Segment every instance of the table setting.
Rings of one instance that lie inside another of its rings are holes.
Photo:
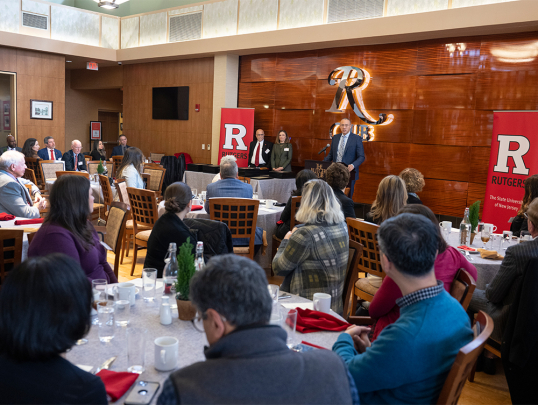
[[[28,239],[28,234],[36,232],[41,226],[44,220],[43,218],[30,219],[22,217],[16,217],[9,214],[1,213],[6,215],[0,217],[0,229],[9,229],[24,230],[21,260],[22,261],[26,260],[28,256],[28,250],[29,246]]]

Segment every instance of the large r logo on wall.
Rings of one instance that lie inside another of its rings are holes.
[[[248,144],[253,140],[254,126],[254,108],[221,108],[221,120],[218,163],[220,163],[222,157],[228,155],[236,156],[238,167],[244,167],[248,166]]]

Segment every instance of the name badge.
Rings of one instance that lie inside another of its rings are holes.
[[[267,154],[271,151],[269,149],[266,149],[265,153]]]
[[[79,166],[83,164],[83,162],[78,162],[78,164]]]
[[[284,148],[284,151],[289,151],[289,148]]]

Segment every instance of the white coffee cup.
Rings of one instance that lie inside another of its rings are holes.
[[[134,283],[122,283],[118,285],[119,299],[122,300],[127,300],[129,301],[131,306],[135,305],[136,297],[136,288]]]
[[[197,198],[196,198],[192,200],[192,205],[203,205],[203,204],[202,200],[201,200]]]
[[[269,208],[273,208],[275,201],[275,200],[270,199],[266,199],[266,207]]]
[[[166,336],[157,338],[154,342],[155,346],[155,368],[160,371],[171,371],[177,367],[178,359],[178,350],[179,342],[177,338]]]
[[[452,222],[448,221],[442,221],[440,224],[441,227],[445,229],[448,229],[450,231],[452,227]]]
[[[497,229],[497,227],[495,225],[486,223],[484,225],[484,230],[487,232],[492,233],[496,231]]]
[[[326,313],[330,313],[331,301],[331,295],[324,293],[315,293],[313,296],[313,306],[315,311],[323,312]]]

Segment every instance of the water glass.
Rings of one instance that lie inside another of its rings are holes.
[[[258,200],[258,193],[253,193],[253,198],[254,200]]]
[[[505,250],[509,247],[510,247],[512,242],[513,232],[511,231],[503,231],[503,243],[502,241],[503,248],[501,249]]]
[[[115,330],[114,309],[114,305],[98,305],[98,327],[99,325],[98,335],[101,342],[110,342],[114,337]]]
[[[92,282],[92,293],[94,301],[96,305],[96,311],[100,305],[106,305],[107,299],[108,299],[107,294],[107,279],[93,279]],[[95,317],[92,321],[92,325],[98,325],[98,317]]]
[[[471,224],[463,223],[463,221],[460,225],[460,243],[461,245],[470,246],[471,226]]]
[[[191,190],[193,198],[196,198],[198,194],[197,191],[197,189],[193,188]]]
[[[490,229],[484,228],[483,229],[481,233],[481,239],[484,244],[484,249],[486,249],[487,243],[491,238],[492,235],[491,234],[489,230]]]
[[[115,316],[115,321],[117,326],[127,326],[129,322],[130,313],[130,309],[131,305],[129,300],[116,300],[114,304]]]
[[[155,297],[156,287],[157,269],[148,268],[143,270],[143,297],[144,301],[148,302],[152,302]]]
[[[297,350],[297,346],[298,346],[300,342],[298,337],[296,333],[297,317],[298,311],[295,309],[289,309],[282,307],[284,310],[285,316],[283,324],[283,328],[287,333],[287,347],[293,350]]]
[[[502,247],[503,239],[502,235],[500,234],[492,234],[491,237],[492,242],[491,245],[491,249],[496,251],[499,255],[503,256],[504,255]]]
[[[278,303],[279,291],[279,286],[274,284],[269,284],[268,287],[269,292],[273,301],[273,303]]]
[[[145,369],[145,353],[147,333],[147,329],[143,328],[128,328],[127,331],[128,359],[128,370],[129,372],[141,374]]]

